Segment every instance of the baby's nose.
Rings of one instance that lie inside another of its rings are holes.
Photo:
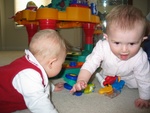
[[[123,53],[127,53],[128,52],[128,48],[127,45],[122,45],[122,51]]]

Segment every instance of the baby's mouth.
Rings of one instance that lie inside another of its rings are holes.
[[[125,55],[121,54],[120,56],[121,60],[127,60],[128,58],[128,54]]]

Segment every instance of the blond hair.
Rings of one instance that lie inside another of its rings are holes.
[[[135,25],[139,25],[139,26],[143,27],[143,35],[144,35],[146,31],[145,32],[146,28],[146,18],[143,14],[142,11],[137,8],[134,7],[130,5],[119,5],[115,7],[109,12],[109,13],[106,17],[107,26],[106,27],[106,33],[109,33],[109,29],[110,30],[112,25],[116,25],[114,26],[116,27],[123,30],[130,30],[136,27],[135,26]]]
[[[61,51],[65,51],[66,53],[66,45],[64,40],[55,30],[49,29],[44,29],[46,30],[41,30],[38,32],[33,36],[31,41],[29,45],[29,49],[34,56],[40,56],[44,58],[47,57],[52,58],[50,57],[55,57],[59,55]]]

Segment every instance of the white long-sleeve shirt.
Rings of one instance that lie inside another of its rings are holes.
[[[102,41],[98,41],[92,52],[88,57],[87,55],[86,61],[82,67],[81,69],[85,69],[89,71],[92,75],[98,67],[101,66],[102,70],[101,69],[100,74],[104,79],[107,75],[112,76],[116,76],[114,75],[121,76],[121,79],[125,81],[127,86],[131,88],[138,88],[139,92],[139,95],[141,99],[145,99],[146,100],[150,99],[150,68],[147,56],[145,52],[144,52],[142,48],[139,51],[136,55],[128,60],[125,61],[118,58],[113,54],[107,41],[106,40]]]
[[[18,92],[22,94],[25,101],[26,105],[31,112],[36,113],[58,113],[56,109],[54,107],[50,100],[50,88],[53,92],[54,88],[54,85],[49,86],[49,83],[47,75],[45,71],[41,65],[38,62],[29,50],[25,50],[26,55],[26,59],[30,62],[37,66],[41,71],[43,75],[44,83],[45,86],[43,88],[42,79],[42,78],[40,74],[34,70],[32,69],[25,69],[19,72],[14,78],[12,83],[14,87]]]

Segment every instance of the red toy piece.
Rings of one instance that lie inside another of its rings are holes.
[[[26,26],[26,28],[28,35],[28,45],[30,43],[31,39],[33,36],[38,30],[38,25],[36,24],[34,24],[30,23],[32,24],[28,24],[24,25]]]
[[[105,79],[105,81],[103,83],[104,86],[113,84],[116,80],[117,78],[117,76],[112,77],[114,76],[107,76]]]

